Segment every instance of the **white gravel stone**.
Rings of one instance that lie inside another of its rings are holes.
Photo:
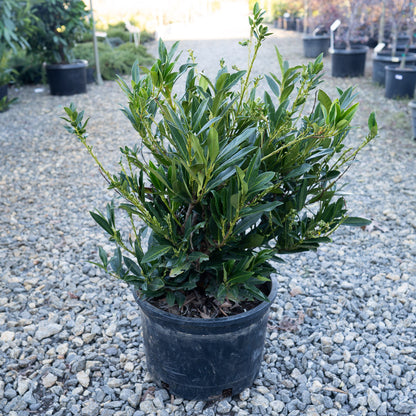
[[[245,389],[240,393],[239,397],[241,401],[247,401],[249,399],[250,395],[250,389],[248,388],[246,389]]]
[[[150,400],[145,400],[140,403],[140,410],[146,413],[146,414],[150,414],[156,411],[156,409],[152,401]]]
[[[321,382],[318,380],[314,380],[312,384],[309,389],[310,392],[312,393],[316,393],[321,391],[323,387]]]
[[[114,378],[110,378],[107,383],[107,385],[111,388],[115,388],[120,387],[123,383],[124,382],[120,379]]]
[[[251,403],[256,406],[261,406],[259,407],[267,408],[269,405],[269,401],[265,396],[257,394],[256,396],[255,394],[251,400]]]
[[[381,401],[379,397],[372,389],[368,389],[367,394],[367,401],[368,405],[372,411],[377,411],[377,410],[381,405],[382,402]]]
[[[42,379],[42,384],[43,384],[45,388],[49,388],[56,384],[57,379],[56,375],[55,375],[51,373],[47,373]]]
[[[7,343],[12,342],[15,338],[15,333],[12,331],[4,331],[0,336],[0,341]]]
[[[53,322],[45,321],[41,321],[38,326],[38,328],[35,334],[35,338],[38,340],[42,340],[46,338],[48,338],[62,331],[62,325]]]
[[[76,374],[77,379],[81,386],[85,388],[89,387],[90,382],[89,371],[90,370],[85,370],[87,371],[81,371]]]
[[[274,411],[278,413],[282,412],[285,406],[285,404],[283,401],[277,400],[275,400],[270,402],[270,406],[273,410]]]
[[[59,344],[56,348],[56,352],[60,355],[65,356],[67,354],[69,347],[68,343],[62,343],[64,344]]]
[[[114,322],[109,325],[109,326],[105,331],[106,336],[111,337],[113,337],[115,334],[117,330],[117,324],[118,323]]]
[[[401,366],[397,364],[393,364],[391,370],[393,375],[394,374],[396,376],[401,376],[402,372],[402,370]]]
[[[225,414],[229,413],[232,407],[230,403],[226,400],[222,400],[217,403],[217,407],[216,409],[217,413],[221,414]]]
[[[17,392],[22,396],[28,391],[31,384],[31,383],[30,379],[22,377],[19,377],[18,380],[17,388]]]

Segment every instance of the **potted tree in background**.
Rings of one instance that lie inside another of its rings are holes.
[[[283,18],[285,11],[286,13],[287,6],[287,2],[282,0],[274,0],[271,5],[271,14],[274,22],[274,26],[283,29],[284,27],[284,23]]]
[[[85,23],[88,13],[82,0],[43,0],[35,2],[31,10],[37,21],[33,35],[29,39],[29,43],[33,51],[44,59],[51,95],[69,95],[86,92],[86,74],[87,62],[82,60],[74,61],[72,55],[72,50],[77,40],[89,28]]]
[[[413,98],[416,82],[416,54],[410,54],[409,50],[415,27],[415,7],[413,1],[409,0],[388,0],[389,2],[392,27],[392,35],[393,41],[391,50],[393,56],[397,50],[397,43],[398,35],[405,29],[408,33],[406,46],[404,50],[398,53],[401,57],[390,56],[391,62],[385,65],[385,96],[388,98]]]
[[[315,0],[305,0],[305,21],[304,25],[306,29],[302,38],[304,52],[304,56],[308,58],[315,58],[322,53],[325,57],[327,55],[330,44],[329,27],[330,23],[328,23],[329,15],[331,19],[337,18],[336,9],[333,3],[322,2]],[[311,30],[312,34],[308,34]]]
[[[367,46],[352,44],[352,38],[357,34],[360,23],[360,20],[364,18],[364,12],[366,9],[367,1],[363,0],[347,0],[342,10],[345,21],[348,21],[347,25],[343,27],[344,31],[344,39],[345,45],[334,45],[334,47],[330,49],[332,68],[331,73],[333,77],[351,77],[364,76],[366,56],[368,50]]]
[[[409,53],[411,36],[406,36],[407,42],[406,47],[401,49],[399,41],[399,34],[407,30],[412,33],[414,26],[414,8],[410,0],[382,0],[382,8],[381,21],[386,20],[390,21],[391,31],[391,47],[376,51],[373,55],[373,67],[372,78],[374,82],[384,86],[386,82],[386,66],[393,67],[397,67],[412,66],[416,64],[416,53]],[[392,80],[395,78],[394,70],[390,70],[388,77]],[[379,25],[383,33],[379,35],[379,40],[384,39],[384,32],[383,25]]]
[[[370,133],[356,149],[344,145],[357,104],[352,88],[338,92],[339,96],[332,100],[323,90],[315,91],[321,81],[323,65],[321,57],[308,64],[291,68],[276,49],[280,75],[264,75],[270,90],[261,98],[256,96],[256,89],[262,77],[251,78],[251,71],[259,49],[269,33],[262,24],[263,14],[256,3],[250,22],[251,31],[248,66],[246,70],[230,69],[222,62],[214,80],[206,77],[192,60],[178,67],[177,42],[169,50],[159,41],[159,57],[150,70],[140,71],[137,65],[133,65],[131,86],[118,80],[129,102],[122,110],[140,137],[138,145],[133,148],[122,146],[121,173],[113,174],[108,171],[88,142],[83,112],[78,112],[73,104],[66,108],[67,129],[79,139],[121,201],[108,204],[104,212],[91,212],[92,217],[105,231],[116,248],[110,258],[103,248],[99,249],[99,266],[112,275],[130,283],[142,313],[142,324],[148,370],[156,382],[173,393],[188,399],[205,400],[227,394],[235,394],[252,384],[259,370],[263,351],[268,311],[277,293],[277,281],[273,275],[282,254],[313,250],[330,240],[329,236],[342,224],[363,225],[369,221],[348,217],[344,198],[337,183],[359,152],[376,134],[377,128],[374,115],[369,118]],[[186,80],[183,92],[177,84],[180,76]],[[123,219],[114,215],[121,211],[125,214]],[[144,158],[142,149],[151,154]]]

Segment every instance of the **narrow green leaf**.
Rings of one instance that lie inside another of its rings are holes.
[[[132,260],[129,258],[125,256],[122,258],[124,259],[124,263],[126,266],[129,272],[133,273],[134,275],[138,277],[142,277],[142,271],[138,265]]]
[[[278,97],[280,96],[280,89],[278,85],[275,80],[271,77],[267,75],[265,75],[266,80],[270,88],[277,98]]]
[[[101,260],[104,267],[107,268],[108,262],[108,256],[106,252],[103,248],[104,247],[99,246],[99,256]]]
[[[219,146],[218,133],[215,127],[211,127],[208,133],[207,140],[209,153],[209,157],[212,163],[213,162],[214,162],[217,157],[219,153]]]
[[[376,120],[375,114],[376,113],[372,112],[369,117],[368,122],[368,126],[372,135],[376,135],[378,131],[377,121]]]
[[[142,262],[146,263],[151,262],[158,259],[159,258],[170,251],[171,251],[172,247],[169,245],[155,245],[149,248],[149,249],[144,255],[142,259]]]
[[[344,225],[362,227],[367,226],[371,224],[371,220],[366,219],[358,217],[347,217],[343,223],[342,224]]]
[[[109,234],[110,234],[112,237],[114,233],[111,227],[108,223],[106,219],[103,217],[101,213],[97,213],[90,211],[90,214],[92,217],[97,223],[99,225]]]

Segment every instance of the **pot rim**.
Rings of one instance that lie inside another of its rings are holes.
[[[329,51],[330,54],[339,55],[352,55],[356,54],[359,55],[366,54],[370,47],[366,46],[357,46],[359,47],[354,47],[350,49],[348,49],[330,48]]]
[[[330,36],[328,35],[303,35],[302,38],[304,40],[330,40]]]
[[[386,71],[397,72],[409,73],[413,73],[416,72],[416,67],[415,65],[409,66],[407,66],[403,68],[401,68],[397,66],[392,66],[386,65],[385,67]]]
[[[246,319],[251,320],[254,315],[265,313],[276,298],[278,286],[276,277],[271,275],[270,282],[271,287],[268,296],[269,301],[264,301],[262,302],[254,308],[239,314],[227,317],[223,317],[206,319],[202,318],[186,317],[169,313],[158,308],[146,301],[139,298],[137,294],[137,291],[133,285],[132,289],[133,295],[140,308],[147,314],[156,315],[161,318],[168,320],[172,323],[184,325],[190,324],[203,326],[220,327],[226,324],[228,325],[234,323],[240,322]]]
[[[86,60],[80,59],[74,61],[70,63],[50,63],[52,64],[46,63],[44,64],[47,70],[48,69],[57,69],[64,70],[69,69],[67,70],[87,67],[88,65],[88,61]]]
[[[386,55],[379,54],[374,52],[373,56],[373,60],[384,62],[396,63],[401,62],[402,58],[403,57],[396,56],[392,56],[388,54]],[[405,57],[406,60],[416,61],[416,53],[407,53]]]

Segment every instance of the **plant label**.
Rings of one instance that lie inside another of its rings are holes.
[[[381,42],[379,43],[378,43],[374,49],[374,52],[377,53],[381,52],[384,48],[386,45],[385,43]]]
[[[334,21],[330,27],[331,32],[335,32],[338,28],[342,22],[338,19]]]
[[[396,80],[403,80],[403,75],[399,74],[396,74],[395,77]]]

